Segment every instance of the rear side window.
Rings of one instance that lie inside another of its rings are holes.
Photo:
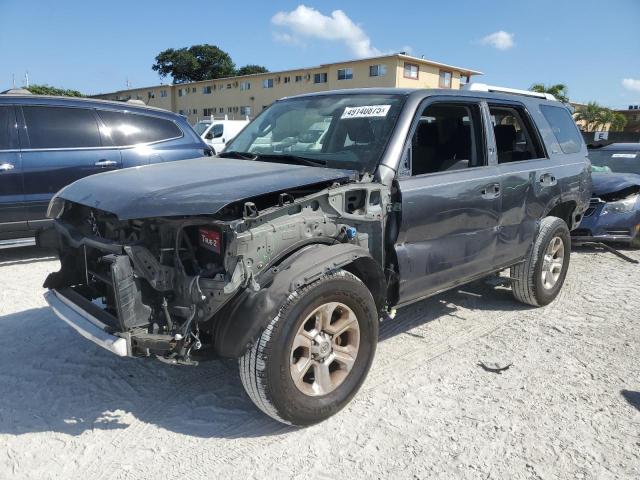
[[[490,105],[490,114],[496,143],[498,160],[499,164],[535,159],[544,157],[544,153],[537,138],[536,132],[531,125],[527,114],[523,108],[518,106],[500,105]]]
[[[547,121],[550,125],[563,153],[568,154],[579,152],[583,141],[581,136],[573,119],[566,108],[544,105],[540,105],[540,110]]]
[[[100,136],[96,119],[92,110],[79,108],[38,106],[22,106],[31,148],[76,148],[97,147],[101,146]]]
[[[12,135],[12,130],[15,130],[15,116],[12,106],[0,106],[0,150],[5,150],[17,148],[14,135]]]
[[[103,110],[99,110],[98,113],[105,125],[106,129],[103,133],[117,146],[123,146],[162,141],[182,136],[181,130],[171,121],[160,118],[147,115]]]

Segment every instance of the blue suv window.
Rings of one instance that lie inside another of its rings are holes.
[[[550,125],[563,153],[568,154],[579,152],[583,141],[581,136],[574,121],[566,108],[546,105],[540,105],[540,110],[547,121]]]
[[[17,145],[14,144],[14,137],[11,133],[11,129],[15,129],[15,118],[12,106],[0,106],[0,150],[5,150],[17,148]]]
[[[175,123],[169,120],[147,115],[141,115],[132,113],[103,110],[98,110],[98,114],[104,123],[106,128],[104,134],[117,146],[126,146],[144,143],[156,142],[181,137],[182,132]]]
[[[62,107],[36,106],[22,106],[31,148],[43,149],[56,148],[74,148],[101,147],[101,142],[97,122],[93,111],[89,109]]]

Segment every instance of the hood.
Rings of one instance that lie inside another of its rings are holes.
[[[603,196],[621,191],[636,186],[640,188],[640,175],[628,173],[615,173],[592,173],[593,195],[597,197]]]
[[[318,185],[319,189],[332,182],[356,179],[356,173],[352,171],[277,163],[207,157],[197,159],[162,163],[103,173],[81,179],[62,189],[56,196],[74,202],[115,214],[120,220],[175,216],[214,214],[231,203],[270,193],[281,192],[299,187]]]

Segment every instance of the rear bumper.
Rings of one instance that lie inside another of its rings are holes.
[[[94,316],[77,305],[72,301],[56,290],[49,290],[44,294],[44,298],[51,307],[57,316],[79,333],[82,336],[105,349],[121,357],[131,356],[131,347],[129,339],[116,336],[108,333],[109,327]]]

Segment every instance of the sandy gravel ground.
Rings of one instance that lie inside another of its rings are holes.
[[[84,340],[60,321],[43,305],[41,284],[47,272],[57,269],[58,261],[33,249],[0,251],[0,479],[28,479],[299,478],[319,478],[640,479],[640,266],[624,262],[607,253],[583,250],[574,253],[566,286],[554,304],[542,309],[529,309],[512,301],[509,291],[493,279],[479,282],[404,309],[393,322],[384,322],[376,361],[362,390],[344,412],[317,426],[300,430],[279,425],[257,411],[243,391],[233,362],[210,362],[199,367],[172,367],[148,360],[120,359]],[[501,374],[486,372],[477,363],[513,365]],[[627,252],[638,259],[640,252]]]

